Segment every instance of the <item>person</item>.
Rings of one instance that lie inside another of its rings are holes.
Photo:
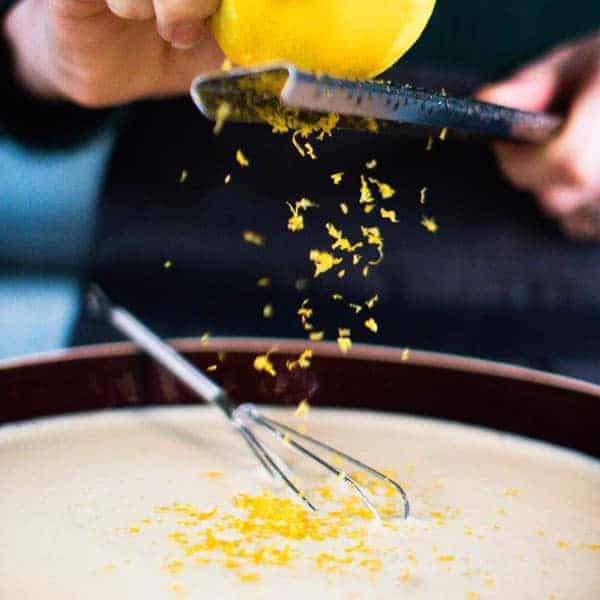
[[[474,93],[484,100],[530,110],[564,111],[567,123],[553,140],[537,147],[498,142],[492,150],[448,138],[426,153],[422,141],[340,131],[318,146],[319,161],[302,160],[287,139],[263,127],[228,123],[218,137],[185,96],[194,75],[220,67],[224,57],[210,32],[206,21],[218,6],[218,0],[21,0],[3,3],[4,69],[9,86],[0,117],[5,131],[22,142],[46,147],[76,144],[108,122],[119,129],[118,142],[105,175],[93,263],[88,275],[165,336],[196,335],[205,330],[226,335],[303,336],[296,309],[303,298],[310,297],[320,327],[333,339],[339,327],[350,327],[358,339],[494,358],[600,381],[600,336],[595,333],[600,314],[600,94],[600,5],[581,0],[568,10],[558,1],[440,3],[421,41],[384,77],[459,94]],[[337,205],[356,194],[356,179],[373,157],[378,160],[377,177],[395,186],[399,224],[379,224],[386,236],[385,262],[368,276],[312,279],[306,251],[329,244],[322,226],[327,220],[354,232],[366,221],[356,209],[343,218]],[[330,300],[333,291],[356,301],[379,294],[377,338],[362,326],[363,317]],[[305,196],[319,204],[318,212],[306,214],[307,229],[297,235],[287,232],[288,203]],[[73,338],[76,344],[112,339],[114,334],[82,313]],[[264,247],[244,244],[244,230],[260,231],[266,238]],[[424,215],[434,215],[440,228],[435,236],[419,225]],[[252,163],[243,170],[233,158],[242,147]],[[341,186],[332,186],[328,175],[336,170],[346,173]],[[267,303],[274,305],[274,318],[264,320],[260,308]],[[430,189],[425,206],[418,201],[423,185]],[[271,279],[268,289],[255,285],[261,276]]]

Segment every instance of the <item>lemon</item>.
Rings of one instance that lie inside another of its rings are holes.
[[[249,66],[281,60],[290,62],[302,69],[317,72],[324,72],[335,76],[362,79],[378,75],[398,60],[419,38],[433,11],[435,0],[224,0],[211,20],[212,31],[225,54],[235,63],[242,66]]]

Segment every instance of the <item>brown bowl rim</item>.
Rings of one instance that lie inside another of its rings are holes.
[[[399,363],[414,366],[450,370],[502,378],[509,380],[518,380],[585,394],[600,398],[600,385],[578,379],[502,362],[452,354],[397,347],[366,344],[355,344],[344,360],[364,360],[387,363]],[[179,338],[168,341],[180,352],[187,353],[219,351],[249,353],[263,353],[274,348],[281,354],[297,354],[308,348],[313,349],[315,356],[342,357],[336,342],[309,342],[299,339],[288,339],[241,337],[214,337],[204,342],[196,338]],[[127,341],[69,348],[0,360],[0,371],[81,360],[140,355],[140,350]],[[408,358],[402,356],[409,350]]]

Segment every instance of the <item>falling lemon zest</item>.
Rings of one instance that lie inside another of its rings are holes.
[[[368,318],[364,323],[365,327],[374,333],[378,333],[378,325],[376,321],[372,318]]]
[[[429,217],[423,216],[421,223],[430,233],[435,233],[437,232],[439,227],[433,217]]]
[[[339,249],[350,253],[355,251],[359,248],[363,247],[363,242],[357,242],[353,244],[345,237],[342,231],[337,229],[332,223],[326,223],[325,225],[328,235],[336,241],[332,243],[331,248],[335,250]]]
[[[277,374],[273,364],[270,359],[270,355],[278,348],[271,348],[266,354],[257,356],[255,357],[253,365],[254,369],[260,372],[263,371],[267,372],[271,376],[275,377]]]
[[[377,293],[376,295],[370,298],[365,301],[365,306],[366,304],[367,308],[372,309],[379,300],[379,296]]]
[[[315,266],[315,271],[314,276],[315,278],[324,273],[330,270],[337,265],[342,263],[344,259],[335,257],[328,252],[312,249],[314,250],[310,250],[309,257]]]
[[[232,110],[231,104],[227,102],[221,102],[218,106],[215,113],[215,124],[213,130],[214,135],[219,135],[221,132],[228,118],[230,117]],[[247,166],[246,164],[241,166]]]
[[[375,202],[375,199],[366,179],[364,175],[361,175],[361,182],[359,204],[370,204]]]
[[[246,242],[258,246],[263,246],[265,241],[263,236],[255,232],[249,230],[243,231],[243,237]]]
[[[382,199],[388,199],[394,196],[396,192],[394,188],[388,184],[381,181],[373,177],[369,177],[369,182],[377,186]]]
[[[309,402],[305,399],[303,399],[299,404],[294,413],[295,416],[299,417],[303,417],[307,416],[310,410],[310,406]]]
[[[250,164],[249,160],[246,157],[241,149],[236,150],[236,160],[240,166],[244,167],[248,167]]]
[[[309,368],[311,364],[311,360],[314,352],[310,349],[305,349],[300,355],[297,360],[290,360],[286,361],[286,368],[290,371],[296,368]]]
[[[306,149],[306,154],[313,160],[317,160],[317,156],[315,152],[314,148],[311,143],[306,142],[304,145],[305,151]]]
[[[382,207],[381,209],[380,207],[380,214],[383,219],[386,219],[393,223],[398,223],[399,221],[397,220],[396,211],[394,210],[387,210]]]
[[[379,255],[377,259],[373,261],[369,261],[369,265],[376,265],[380,263],[383,259],[384,253],[383,254],[384,242],[378,227],[369,227],[361,226],[362,235],[367,239],[367,243],[376,247]]]

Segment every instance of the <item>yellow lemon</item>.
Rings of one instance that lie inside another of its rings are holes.
[[[289,61],[301,69],[326,73],[336,76],[362,79],[372,77],[382,72],[398,60],[419,38],[433,11],[435,0],[223,0],[219,9],[211,19],[212,30],[221,48],[232,61],[242,66],[248,66],[280,60]]]

